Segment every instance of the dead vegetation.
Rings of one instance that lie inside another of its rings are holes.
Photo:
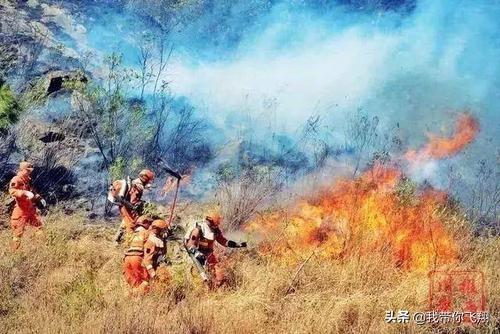
[[[445,329],[411,324],[384,324],[385,310],[425,311],[428,303],[428,281],[425,273],[402,271],[387,263],[382,254],[375,253],[356,258],[326,261],[311,254],[303,254],[304,265],[299,268],[257,253],[252,247],[248,251],[229,253],[226,263],[232,274],[231,286],[217,291],[208,291],[192,276],[182,262],[170,266],[170,278],[157,281],[155,291],[142,298],[129,297],[121,275],[122,250],[112,247],[111,238],[115,229],[101,225],[87,225],[83,215],[66,216],[58,212],[52,212],[48,218],[45,235],[41,238],[26,239],[19,254],[10,254],[4,246],[0,259],[0,332],[7,333],[256,333],[425,333]],[[489,312],[497,316],[500,306],[499,273],[496,269],[500,264],[500,244],[497,238],[472,239],[469,247],[462,255],[460,266],[482,270],[487,280]],[[494,333],[495,317],[487,328],[463,327],[461,333]],[[1,245],[7,245],[10,238],[10,230],[2,230],[0,234]],[[449,332],[459,332],[456,328]]]

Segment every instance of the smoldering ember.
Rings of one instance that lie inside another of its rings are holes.
[[[499,179],[500,3],[496,1],[368,0],[231,0],[131,0],[109,1],[0,0],[0,333],[497,333],[500,326],[500,260]]]

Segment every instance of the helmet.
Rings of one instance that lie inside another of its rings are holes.
[[[143,182],[147,184],[152,182],[153,181],[155,176],[153,171],[152,173],[152,171],[148,169],[144,169],[139,173],[139,177]]]
[[[19,165],[19,170],[22,171],[26,170],[31,171],[33,171],[34,167],[32,163],[24,161],[21,161]]]
[[[222,220],[222,216],[216,211],[214,210],[212,210],[208,212],[205,218],[208,221],[210,225],[215,227],[219,226]]]
[[[142,215],[137,219],[136,224],[142,226],[147,229],[152,224],[153,220],[152,218],[146,215]]]
[[[155,229],[162,230],[167,228],[168,226],[167,222],[163,220],[159,219],[153,221],[150,227],[150,229]]]

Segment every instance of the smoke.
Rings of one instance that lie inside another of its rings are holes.
[[[358,110],[379,118],[382,132],[396,126],[407,147],[420,147],[426,143],[426,133],[441,133],[452,128],[460,110],[468,109],[481,125],[481,131],[475,142],[467,148],[469,154],[453,157],[453,162],[466,168],[465,177],[473,178],[471,170],[479,159],[494,157],[494,152],[484,150],[492,140],[498,144],[498,102],[500,46],[498,42],[500,3],[488,1],[424,1],[418,1],[412,11],[389,10],[359,11],[338,4],[322,11],[294,7],[292,3],[282,2],[254,22],[233,50],[214,56],[201,58],[189,53],[179,54],[171,68],[172,89],[176,94],[184,96],[202,113],[228,135],[232,136],[243,128],[253,137],[271,138],[270,133],[285,133],[293,137],[311,115],[320,115],[332,132],[332,141],[338,145],[342,142],[349,117]],[[411,173],[438,186],[445,186],[445,165],[433,160],[420,165],[418,173]]]
[[[252,32],[242,38],[234,52],[223,54],[216,61],[199,59],[195,55],[181,54],[171,68],[172,88],[176,94],[188,97],[190,101],[220,126],[227,129],[227,119],[240,114],[242,123],[250,120],[255,125],[270,124],[277,131],[292,132],[312,114],[323,114],[337,130],[341,129],[346,116],[358,108],[363,108],[370,114],[378,115],[385,124],[399,122],[414,138],[418,134],[423,141],[426,127],[449,119],[445,112],[466,106],[473,106],[476,112],[484,112],[485,104],[496,85],[494,74],[499,72],[497,58],[500,54],[500,48],[494,37],[498,27],[495,17],[500,8],[488,2],[420,1],[412,12],[399,13],[379,11],[369,13],[345,10],[344,6],[331,8],[329,12],[320,14],[316,11],[297,10],[291,5],[282,3],[255,23]],[[275,101],[269,108],[269,100]]]
[[[233,140],[257,142],[262,146],[271,146],[278,135],[294,143],[298,132],[312,115],[319,116],[329,132],[329,146],[338,147],[344,145],[346,128],[352,115],[360,111],[369,116],[378,118],[381,134],[396,127],[405,147],[424,147],[427,133],[445,133],[453,127],[459,111],[467,109],[480,125],[480,132],[475,140],[467,149],[467,155],[457,155],[450,161],[467,169],[472,168],[473,162],[492,155],[486,148],[498,147],[500,68],[500,46],[498,42],[500,3],[491,0],[463,1],[446,0],[396,1],[241,1],[230,2],[196,1],[194,6],[182,9],[190,19],[173,29],[171,39],[176,46],[165,78],[174,96],[194,106],[197,114],[211,124],[214,140],[219,144]],[[90,4],[84,6],[89,14],[83,20],[65,17],[63,22],[55,21],[68,30],[68,35],[78,37],[77,46],[85,46],[101,56],[112,51],[123,52],[126,65],[132,65],[137,57],[139,42],[135,37],[156,26],[152,20],[145,18],[146,4],[139,9],[137,3],[129,1],[128,6]],[[430,160],[421,169],[420,175],[434,184],[443,186],[443,164]]]
[[[255,138],[274,132],[292,135],[312,115],[321,115],[337,135],[333,138],[340,141],[347,117],[360,108],[370,115],[375,115],[388,127],[398,122],[414,147],[424,142],[426,131],[438,132],[437,124],[447,124],[453,111],[467,109],[479,116],[479,122],[487,124],[499,119],[495,109],[498,100],[500,47],[498,40],[500,4],[488,0],[472,1],[331,1],[280,1],[237,1],[225,4],[202,1],[193,2],[188,21],[174,29],[170,38],[175,43],[175,52],[165,79],[176,96],[186,98],[203,115],[229,137],[242,129]],[[144,9],[132,1],[124,8],[109,4],[101,7],[94,3],[83,6],[88,16],[82,21],[69,17],[67,9],[61,24],[71,37],[78,30],[78,45],[93,49],[95,53],[102,56],[112,51],[122,52],[127,65],[134,65],[141,41],[137,37],[158,26],[144,15]],[[481,128],[487,137],[495,135],[492,125]],[[55,6],[41,6],[56,11]]]
[[[377,82],[383,79],[385,73],[378,71],[389,59],[395,44],[394,37],[378,35],[366,40],[358,29],[351,29],[318,45],[311,41],[305,41],[305,45],[275,54],[267,54],[259,49],[233,61],[225,61],[188,67],[181,63],[173,65],[172,74],[176,79],[172,84],[173,91],[180,95],[187,96],[194,105],[203,106],[207,114],[215,114],[214,120],[222,127],[232,113],[249,114],[249,118],[255,125],[265,123],[275,127],[275,131],[294,131],[319,109],[323,112],[356,108],[360,101],[373,92]],[[271,107],[267,101],[274,101]]]

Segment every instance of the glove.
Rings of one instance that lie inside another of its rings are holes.
[[[29,191],[25,191],[24,194],[29,200],[31,200],[36,196],[32,193],[34,192]]]
[[[227,243],[227,247],[232,248],[238,248],[247,247],[247,243],[245,242],[238,243],[234,241],[230,240]]]

